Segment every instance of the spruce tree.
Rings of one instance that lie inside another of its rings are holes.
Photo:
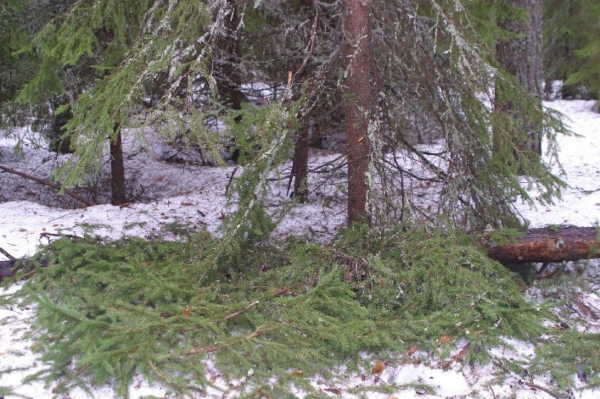
[[[31,27],[28,23],[27,3],[16,0],[8,0],[0,3],[0,126],[12,125],[22,123],[23,119],[18,113],[14,106],[13,101],[21,86],[31,75],[35,69],[36,64],[35,57],[22,53],[17,53],[22,47],[28,44]]]
[[[551,90],[551,83],[554,79],[563,81],[561,94],[563,98],[597,98],[600,94],[600,77],[599,66],[600,54],[598,37],[600,37],[600,6],[596,1],[582,0],[567,0],[563,1],[545,0],[544,5],[544,55],[545,77],[547,81],[547,91]]]
[[[202,3],[185,0],[168,5],[150,0],[115,4],[108,0],[81,0],[61,18],[50,23],[35,39],[42,63],[38,73],[19,95],[22,100],[33,101],[63,92],[73,93],[73,118],[64,128],[76,147],[71,161],[59,171],[67,186],[85,181],[85,175],[99,169],[99,158],[108,136],[117,145],[120,129],[137,126],[135,115],[144,111],[147,123],[167,131],[185,132],[191,141],[217,144],[226,137],[208,128],[207,120],[218,118],[229,121],[227,134],[236,138],[235,148],[248,156],[245,169],[236,183],[238,210],[227,223],[241,238],[267,227],[264,203],[269,173],[291,158],[294,132],[319,124],[324,116],[338,118],[348,129],[349,222],[367,216],[375,226],[406,221],[459,225],[468,229],[493,224],[515,225],[519,221],[512,204],[515,197],[529,198],[518,177],[523,172],[549,202],[562,185],[545,163],[512,156],[527,138],[527,133],[515,120],[536,121],[536,129],[549,140],[551,152],[554,134],[564,128],[558,119],[531,104],[530,97],[495,61],[494,42],[478,33],[471,11],[433,0],[360,3],[373,31],[371,45],[367,43],[368,31],[353,32],[343,19],[357,16],[345,11],[355,3],[314,2],[312,9],[303,2],[264,1],[237,3],[221,0]],[[238,99],[245,84],[259,81],[279,89],[269,105],[261,109]],[[69,91],[66,76],[75,72],[87,85],[85,90]],[[161,87],[151,107],[141,111],[149,90]],[[490,91],[495,86],[510,103],[504,103]],[[419,145],[435,143],[437,150],[428,153]],[[198,93],[198,80],[205,82],[203,91]],[[360,75],[360,85],[351,79]]]

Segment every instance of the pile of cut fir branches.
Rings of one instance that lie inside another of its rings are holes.
[[[48,368],[34,377],[61,381],[57,391],[110,383],[122,397],[136,372],[152,381],[159,380],[179,394],[192,396],[214,385],[205,368],[216,369],[225,381],[237,381],[237,394],[244,397],[260,392],[283,398],[295,390],[313,393],[312,377],[335,379],[342,364],[346,373],[364,371],[369,358],[384,358],[409,363],[408,351],[412,346],[428,353],[423,362],[448,357],[458,339],[465,338],[472,344],[462,360],[472,363],[489,361],[488,349],[501,344],[501,337],[512,337],[532,341],[548,330],[542,326],[542,320],[551,316],[545,308],[525,302],[520,289],[521,278],[489,258],[465,236],[457,233],[413,230],[378,233],[359,225],[341,234],[332,244],[316,244],[293,238],[274,244],[250,244],[239,247],[238,253],[212,256],[220,241],[203,232],[182,242],[150,241],[130,238],[110,243],[94,237],[73,241],[66,238],[56,241],[36,255],[47,267],[39,266],[12,300],[37,304],[33,336]]]

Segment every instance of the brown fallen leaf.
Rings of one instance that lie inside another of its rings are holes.
[[[417,352],[417,348],[414,346],[412,346],[409,348],[408,355],[411,356],[415,353]]]
[[[373,375],[379,375],[384,371],[386,366],[385,362],[379,360],[377,361],[376,361],[373,367],[372,372]]]
[[[569,329],[570,327],[569,325],[563,322],[562,322],[559,324],[554,326],[553,329],[556,330],[562,330]]]
[[[250,339],[251,338],[255,338],[260,336],[261,334],[262,333],[258,330],[254,331],[254,332],[247,335],[246,338]]]
[[[437,340],[437,344],[439,345],[443,344],[447,344],[451,342],[452,340],[453,339],[449,336],[446,335],[441,337]]]
[[[443,370],[447,370],[450,369],[454,361],[455,360],[449,359],[451,360],[445,361],[442,364],[442,368]]]
[[[462,361],[468,352],[471,343],[469,342],[467,342],[467,343],[457,354],[453,356],[454,360],[461,361]]]

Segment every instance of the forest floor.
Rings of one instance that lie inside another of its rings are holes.
[[[55,190],[7,173],[0,173],[0,247],[18,258],[31,256],[57,234],[91,234],[113,239],[125,236],[177,238],[182,228],[208,231],[216,235],[222,219],[233,211],[224,197],[231,180],[240,173],[236,166],[210,167],[161,161],[147,152],[138,152],[126,144],[128,180],[134,183],[133,193],[145,201],[122,206],[100,205],[82,208],[66,197],[58,198]],[[560,201],[553,205],[539,205],[533,208],[523,204],[518,205],[520,212],[532,227],[555,225],[597,226],[600,220],[600,115],[591,112],[593,102],[560,100],[544,104],[564,114],[575,136],[559,137],[560,159],[564,174],[558,175],[569,184]],[[371,398],[507,398],[557,398],[543,389],[554,390],[554,382],[547,376],[525,377],[515,374],[509,375],[500,382],[493,378],[497,367],[492,364],[484,367],[457,366],[446,370],[440,364],[388,365],[380,377],[381,383],[402,385],[426,383],[435,387],[436,395],[425,393],[416,388],[406,388],[393,395],[372,393]],[[33,341],[23,338],[35,313],[35,307],[0,307],[0,398],[5,388],[13,392],[3,397],[54,398],[53,387],[38,381],[23,383],[24,378],[44,368],[39,355],[31,352]],[[329,180],[321,185],[314,175],[308,185],[313,188],[309,203],[300,205],[280,223],[275,236],[304,235],[319,241],[329,241],[345,223],[343,176],[338,180]],[[563,275],[586,283],[573,288],[565,306],[561,315],[569,324],[572,319],[581,331],[600,333],[600,262],[593,260],[556,266]],[[65,159],[48,152],[36,142],[35,136],[21,131],[22,152],[18,158],[12,150],[18,139],[14,137],[0,138],[0,164],[46,179],[53,167]],[[534,344],[523,342],[510,342],[512,348],[499,348],[495,356],[521,360],[526,364],[536,350]],[[167,396],[167,389],[159,384],[150,385],[140,377],[130,385],[130,398]],[[349,376],[345,385],[331,390],[326,381],[315,380],[314,384],[322,387],[323,396],[351,398],[348,389],[362,383],[360,376]],[[586,389],[586,383],[574,373],[572,390],[564,397],[581,398],[600,397],[600,389]],[[77,388],[62,398],[114,398],[114,393],[109,387],[98,387],[91,395]],[[275,207],[288,200],[287,181],[271,186],[269,206]],[[336,164],[337,154],[314,150],[311,156],[311,165]],[[548,299],[542,289],[533,285],[525,294],[534,299]],[[574,303],[592,311],[583,316]],[[216,390],[209,397],[221,397],[222,393]],[[9,287],[8,291],[20,289],[17,284]]]

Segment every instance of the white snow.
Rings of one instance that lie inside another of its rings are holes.
[[[226,205],[224,194],[235,167],[212,168],[190,165],[176,166],[155,160],[146,155],[134,160],[145,165],[135,176],[137,183],[152,182],[154,189],[149,195],[157,199],[149,203],[136,203],[122,207],[102,205],[76,209],[63,209],[45,206],[25,199],[0,203],[0,246],[16,257],[30,256],[51,237],[40,238],[42,233],[62,233],[80,235],[87,232],[115,239],[124,235],[146,236],[170,234],[164,228],[176,222],[217,234],[217,228],[223,217],[233,210]],[[588,227],[600,221],[600,115],[590,112],[593,102],[560,100],[544,104],[565,114],[573,131],[579,135],[559,138],[561,161],[566,173],[562,178],[571,186],[564,191],[563,201],[551,206],[537,206],[534,210],[522,204],[520,210],[533,226],[552,224],[568,224]],[[437,391],[433,396],[408,385],[393,394],[369,393],[368,398],[439,398],[464,397],[499,398],[503,397],[530,398],[551,398],[548,394],[528,386],[521,376],[513,375],[504,380],[495,380],[493,365],[474,368],[456,362],[445,369],[442,364],[407,363],[403,364],[389,364],[378,379],[368,373],[366,379],[362,376],[341,376],[340,381],[328,382],[315,378],[314,385],[322,390],[324,396],[341,397],[326,388],[337,387],[344,398],[352,398],[346,388],[377,384],[389,384],[400,387],[413,383],[430,385]],[[29,321],[34,315],[34,307],[0,308],[0,387],[9,387],[21,397],[42,398],[55,397],[52,383],[47,386],[40,382],[22,383],[23,378],[44,367],[38,354],[32,352],[32,341],[21,336],[29,330]],[[334,186],[321,189],[320,201],[314,200],[309,204],[299,206],[278,228],[277,235],[308,234],[317,239],[329,239],[345,221],[345,213]],[[499,348],[492,353],[499,358],[517,358],[526,363],[533,355],[533,345],[524,342],[510,341],[511,349]],[[130,386],[130,398],[148,396],[167,397],[166,388],[159,385],[151,386],[139,376]],[[26,198],[33,193],[32,182],[0,180],[4,187],[13,187],[15,198]],[[107,387],[96,387],[91,396],[76,387],[64,398],[111,398],[115,394]],[[26,165],[39,166],[48,153],[34,145],[25,145]],[[600,309],[599,285],[591,280],[590,289],[580,297],[593,309]],[[571,392],[572,398],[587,398],[600,397],[600,390],[588,390],[580,384],[581,390]],[[0,139],[0,160],[4,162],[11,157],[9,149],[15,140]],[[273,205],[287,196],[286,187],[278,187],[271,192]],[[233,393],[229,396],[210,389],[205,397],[233,397],[236,389],[227,388]],[[548,378],[535,376],[533,383],[541,386],[552,387]],[[321,161],[334,159],[334,154],[314,153]],[[55,158],[38,169],[47,174],[51,163],[61,161]],[[215,370],[216,385],[226,386]],[[599,273],[589,272],[589,278],[594,281]],[[591,262],[587,269],[595,269],[598,264]],[[19,289],[19,285],[12,285],[7,292]],[[4,175],[1,179],[18,179]]]

